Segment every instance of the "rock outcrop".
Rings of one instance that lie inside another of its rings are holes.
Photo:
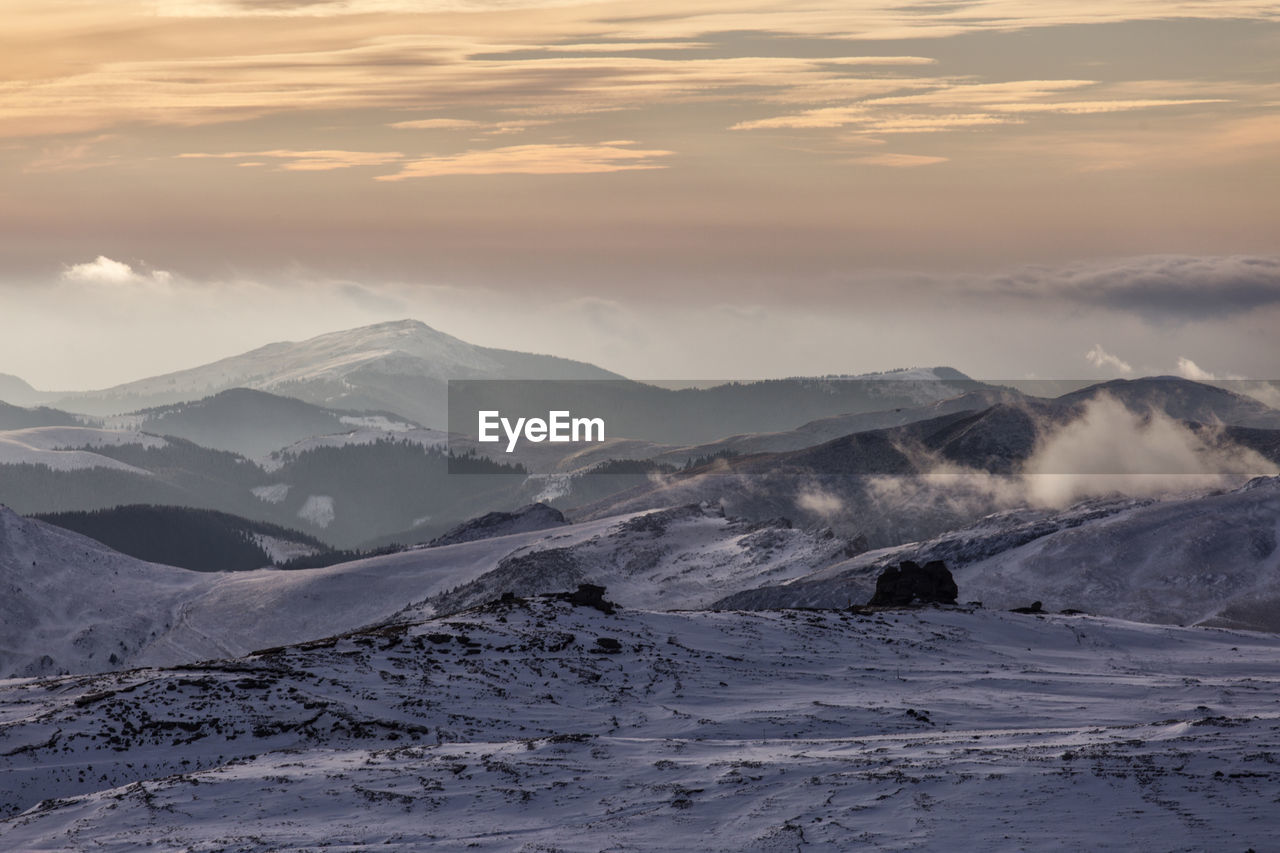
[[[885,569],[877,579],[875,592],[867,606],[903,606],[915,603],[929,603],[952,604],[956,603],[958,588],[950,572],[941,560],[933,560],[921,566],[911,561],[904,561],[897,566]]]

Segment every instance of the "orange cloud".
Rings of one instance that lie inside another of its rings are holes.
[[[896,168],[908,168],[931,165],[946,162],[950,158],[938,156],[916,155],[901,153],[886,153],[855,158],[851,162],[869,165],[875,165]]]
[[[666,168],[656,158],[671,156],[673,151],[624,148],[619,145],[536,144],[483,150],[471,150],[455,155],[424,157],[407,163],[400,172],[375,178],[381,181],[397,181],[414,178],[460,175],[525,174],[533,175],[598,173]]]
[[[1203,104],[1226,103],[1228,99],[1148,99],[1144,100],[1108,100],[1040,103],[1008,103],[987,105],[988,109],[1000,112],[1048,112],[1068,114],[1087,114],[1116,112],[1167,106],[1182,106]]]
[[[294,171],[325,171],[357,167],[380,166],[396,163],[406,159],[400,152],[377,152],[330,150],[270,150],[268,151],[212,153],[181,153],[177,157],[189,159],[239,159],[270,158],[282,161],[279,168]],[[237,165],[262,165],[258,163],[249,162]]]

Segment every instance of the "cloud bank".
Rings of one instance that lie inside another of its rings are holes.
[[[1280,257],[1239,255],[1211,256],[1158,255],[1052,266],[1038,265],[1024,267],[1013,272],[988,275],[886,275],[878,284],[873,280],[864,284],[884,298],[916,299],[945,294],[946,298],[991,303],[1053,305],[1133,315],[1162,322],[1224,319],[1280,307]],[[1108,361],[1102,351],[1103,364],[1119,368],[1118,364]]]
[[[1090,400],[1078,418],[1058,428],[1045,431],[1023,469],[1022,478],[1029,504],[1059,508],[1087,498],[1113,495],[1148,496],[1230,486],[1251,477],[1280,474],[1280,468],[1251,449],[1223,442],[1215,435],[1195,432],[1159,411],[1140,415],[1105,393]]]

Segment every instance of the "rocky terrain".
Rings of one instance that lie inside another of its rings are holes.
[[[0,846],[10,849],[349,849],[615,850],[689,848],[724,851],[867,847],[879,849],[999,848],[1125,850],[1265,849],[1280,827],[1274,803],[1280,756],[1271,746],[1280,732],[1280,640],[1271,635],[1153,626],[1088,617],[1030,616],[961,608],[876,612],[603,612],[550,598],[514,599],[443,618],[406,617],[382,626],[220,662],[0,684]]]

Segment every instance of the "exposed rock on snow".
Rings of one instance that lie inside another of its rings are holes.
[[[956,583],[942,561],[934,560],[921,566],[911,561],[903,561],[899,566],[886,568],[877,579],[875,592],[868,606],[900,606],[918,603],[955,604],[958,592]]]

